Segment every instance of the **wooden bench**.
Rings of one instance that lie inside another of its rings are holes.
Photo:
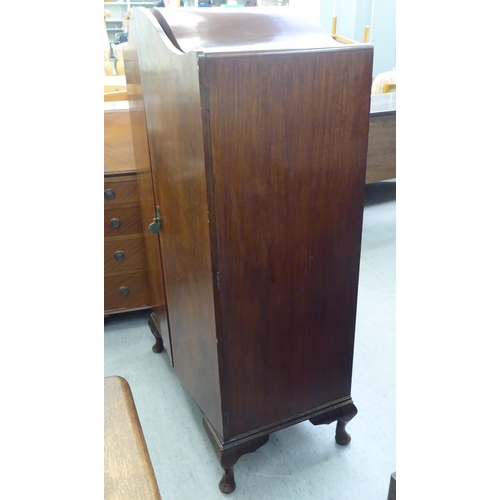
[[[116,376],[104,378],[104,478],[105,500],[161,500],[155,476],[133,398],[129,385],[124,378]]]

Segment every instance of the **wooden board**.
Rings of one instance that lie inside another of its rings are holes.
[[[161,500],[156,480],[130,387],[127,381],[121,377],[114,376],[104,378],[104,500]]]

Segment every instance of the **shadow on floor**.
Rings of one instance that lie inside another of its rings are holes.
[[[369,206],[382,203],[388,202],[392,202],[396,200],[396,180],[392,181],[386,181],[373,183],[365,185],[365,206]]]

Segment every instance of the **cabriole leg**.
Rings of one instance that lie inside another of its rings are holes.
[[[152,348],[153,352],[158,353],[162,352],[164,349],[163,339],[160,333],[155,317],[153,312],[150,316],[148,320],[148,325],[151,331],[155,338],[155,343]]]
[[[357,414],[357,410],[353,403],[352,406],[349,410],[349,412],[347,412],[340,417],[337,422],[335,438],[337,444],[344,446],[350,443],[351,439],[350,434],[346,432],[346,426],[349,421]]]
[[[236,487],[234,477],[234,473],[233,466],[229,468],[224,468],[224,473],[220,482],[219,483],[219,488],[222,493],[228,494],[234,491]]]
[[[229,443],[222,442],[220,438],[214,430],[210,423],[203,417],[203,425],[215,452],[218,460],[224,471],[222,478],[219,484],[220,491],[227,494],[233,492],[236,487],[233,468],[238,459],[245,454],[254,452],[268,442],[269,434],[259,436],[252,439],[248,439]]]
[[[310,419],[310,422],[316,425],[327,425],[337,420],[335,440],[337,444],[344,446],[348,444],[351,440],[351,436],[346,431],[346,425],[357,413],[357,409],[352,402],[346,405],[328,412],[319,415]]]

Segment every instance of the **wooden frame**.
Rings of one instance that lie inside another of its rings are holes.
[[[388,83],[384,83],[382,93],[386,94],[384,93],[396,92],[396,83],[394,82],[390,82],[392,83],[386,82]]]
[[[128,90],[120,90],[122,91],[104,93],[104,102],[124,101],[128,100],[127,91]]]
[[[335,15],[332,20],[332,37],[337,41],[341,43],[350,44],[355,44],[360,43],[337,34],[337,18]],[[370,27],[366,26],[364,29],[363,43],[369,43],[370,35]]]

